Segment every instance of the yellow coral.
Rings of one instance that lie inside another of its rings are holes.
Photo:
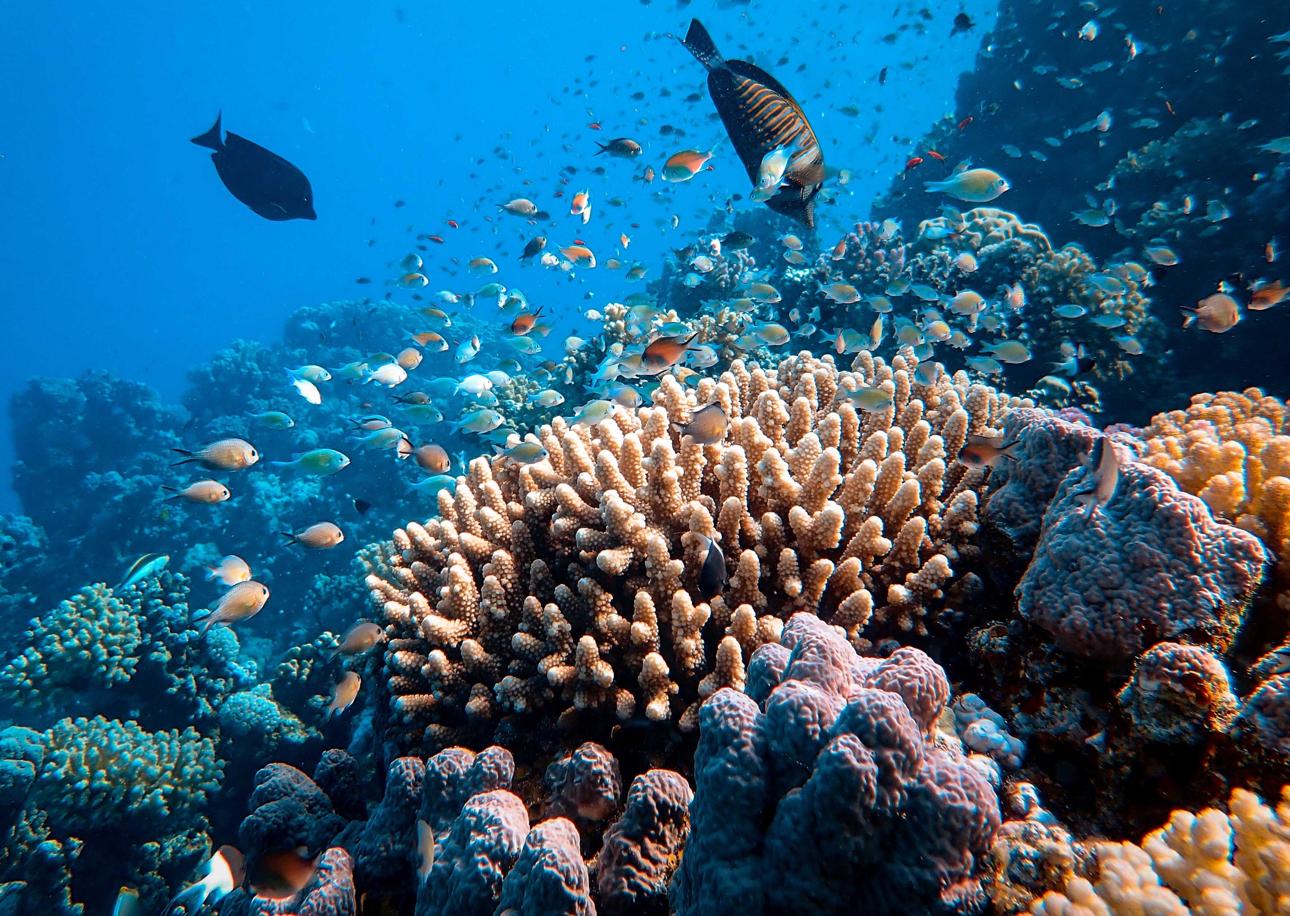
[[[1196,914],[1200,916],[1238,916],[1242,914],[1282,914],[1290,912],[1290,787],[1285,787],[1280,804],[1274,810],[1248,790],[1234,789],[1227,813],[1213,808],[1196,813],[1176,810],[1166,825],[1147,835],[1142,844],[1101,842],[1094,844],[1098,874],[1095,881],[1080,877],[1069,879],[1064,893],[1053,891],[1031,902],[1030,912],[1036,914]]]

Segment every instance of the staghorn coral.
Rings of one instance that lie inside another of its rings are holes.
[[[1229,391],[1194,395],[1188,408],[1157,414],[1140,434],[1147,447],[1143,462],[1167,472],[1185,492],[1200,496],[1215,515],[1259,536],[1276,556],[1277,604],[1282,610],[1290,611],[1290,411],[1283,400],[1265,394],[1256,387],[1239,392]]]
[[[1212,807],[1197,813],[1175,810],[1166,825],[1145,836],[1142,844],[1102,842],[1090,843],[1097,860],[1088,877],[1072,877],[1062,891],[1050,891],[1031,903],[1031,914],[1087,914],[1097,916],[1125,913],[1181,914],[1283,913],[1290,909],[1290,803],[1285,792],[1275,810],[1249,791],[1237,789],[1232,794],[1227,813]]]
[[[996,429],[1015,402],[960,375],[917,384],[905,356],[888,365],[862,351],[850,372],[805,354],[783,360],[773,374],[737,362],[717,380],[705,379],[689,393],[665,376],[650,407],[619,411],[597,426],[572,426],[557,419],[541,436],[550,458],[526,467],[500,458],[475,460],[452,494],[439,494],[440,518],[398,529],[390,546],[361,554],[374,604],[391,637],[385,647],[387,738],[395,752],[446,746],[474,732],[495,732],[503,718],[551,710],[567,723],[598,712],[620,720],[640,716],[693,729],[699,704],[723,686],[741,687],[752,651],[776,639],[785,617],[807,608],[843,627],[857,642],[884,632],[927,633],[957,567],[972,562],[983,471],[952,463],[967,435]],[[676,431],[699,405],[720,402],[730,419],[725,442],[701,447]],[[697,578],[705,538],[716,540],[725,554],[730,581],[710,602],[698,598]],[[893,393],[890,408],[861,416],[844,398],[848,389],[875,384]]]
[[[682,862],[669,892],[677,914],[809,912],[822,913],[974,912],[985,902],[980,880],[990,841],[999,824],[998,800],[982,773],[957,752],[934,743],[932,733],[950,692],[943,671],[918,649],[902,648],[886,660],[859,657],[836,630],[808,613],[790,619],[781,644],[766,645],[756,653],[752,696],[723,688],[700,710],[701,734],[695,761],[696,793],[691,809],[692,827]]]

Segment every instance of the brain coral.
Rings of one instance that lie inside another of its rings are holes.
[[[503,718],[549,710],[568,722],[586,714],[668,721],[693,729],[699,703],[723,686],[740,687],[752,651],[775,638],[790,613],[809,608],[860,639],[860,631],[924,631],[958,566],[971,562],[983,472],[953,461],[968,434],[995,430],[1013,403],[960,374],[920,385],[903,356],[888,365],[862,351],[850,372],[805,354],[784,360],[772,373],[737,362],[717,379],[703,379],[692,392],[665,376],[650,407],[622,410],[597,425],[570,425],[559,418],[540,432],[550,458],[528,466],[500,458],[474,460],[453,493],[439,493],[440,518],[399,529],[383,552],[366,552],[368,586],[390,638],[384,650],[389,737],[396,752],[455,743],[471,732],[494,733]],[[704,446],[679,432],[698,406],[719,403],[730,420],[723,440]],[[721,545],[731,578],[721,594],[705,602],[697,580],[709,538]],[[891,407],[861,415],[845,397],[848,389],[874,385],[892,393]]]
[[[1049,632],[1062,650],[1076,656],[1127,661],[1158,640],[1186,636],[1192,641],[1226,650],[1242,619],[1245,606],[1261,580],[1266,554],[1258,539],[1243,530],[1215,521],[1203,501],[1181,491],[1163,471],[1129,460],[1127,450],[1106,440],[1106,447],[1120,450],[1119,482],[1110,502],[1090,512],[1077,498],[1092,487],[1093,470],[1082,467],[1066,475],[1048,508],[1033,559],[1017,587],[1018,614]]]
[[[950,693],[944,672],[919,650],[905,647],[886,660],[859,657],[835,629],[810,614],[798,614],[787,624],[782,645],[766,645],[755,654],[752,696],[723,688],[701,708],[691,833],[669,896],[677,914],[841,913],[972,912],[985,903],[980,878],[999,819],[998,800],[982,773],[959,753],[935,744],[930,735]]]
[[[1282,609],[1290,611],[1290,410],[1282,400],[1265,394],[1258,388],[1243,391],[1196,394],[1188,408],[1157,414],[1141,433],[1148,449],[1143,461],[1168,473],[1184,491],[1200,496],[1216,515],[1258,535],[1279,559],[1276,569],[1279,585],[1277,601]]]

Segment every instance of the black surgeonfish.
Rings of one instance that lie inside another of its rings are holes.
[[[809,228],[814,226],[813,202],[824,180],[824,163],[817,139],[802,109],[784,86],[757,66],[741,60],[725,60],[720,54],[705,27],[694,18],[682,43],[708,70],[708,84],[711,96],[731,140],[752,182],[756,186],[763,157],[772,150],[795,144],[795,149],[783,177],[783,186],[765,202],[774,210],[797,219]]]
[[[232,132],[221,132],[221,115],[217,115],[216,122],[209,131],[191,140],[194,144],[214,150],[211,157],[221,181],[233,196],[263,218],[274,221],[297,219],[316,220],[310,181],[298,168],[280,156]]]

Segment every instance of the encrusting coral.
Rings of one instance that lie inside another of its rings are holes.
[[[1157,414],[1141,434],[1147,449],[1143,461],[1168,473],[1185,491],[1199,496],[1216,515],[1259,536],[1277,558],[1276,575],[1278,582],[1277,604],[1290,612],[1290,408],[1281,400],[1253,387],[1244,391],[1196,394],[1186,409]]]
[[[862,351],[849,371],[805,353],[785,360],[771,373],[737,362],[717,379],[703,379],[692,392],[665,376],[648,407],[620,410],[594,426],[555,421],[539,436],[550,457],[530,466],[499,458],[474,460],[453,493],[439,493],[439,518],[399,529],[386,549],[361,555],[371,570],[366,580],[390,639],[385,648],[387,723],[395,751],[434,750],[474,733],[494,731],[507,716],[553,710],[567,724],[580,714],[602,712],[619,721],[639,716],[694,729],[700,702],[725,686],[740,688],[753,650],[776,639],[788,615],[806,608],[842,627],[857,644],[885,633],[926,633],[952,578],[977,557],[971,542],[986,471],[954,462],[968,435],[995,432],[1008,408],[1024,403],[937,370],[927,384],[914,379],[915,361],[898,355],[890,365]],[[725,435],[710,445],[682,433],[698,408],[717,403],[728,419]],[[731,576],[720,594],[705,596],[699,579],[710,541],[719,545]],[[890,405],[862,415],[847,398],[850,390],[874,386],[890,394]]]

